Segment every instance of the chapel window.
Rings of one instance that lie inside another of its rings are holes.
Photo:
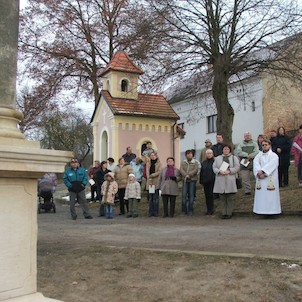
[[[121,91],[126,92],[128,91],[128,81],[124,79],[123,79],[121,83]]]

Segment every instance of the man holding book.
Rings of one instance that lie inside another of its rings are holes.
[[[240,163],[240,168],[243,186],[245,191],[245,195],[251,195],[251,191],[250,172],[253,171],[253,160],[255,157],[259,152],[259,150],[258,143],[252,139],[252,136],[250,132],[246,132],[245,134],[244,132],[244,138],[243,142],[239,143],[235,151],[235,155],[239,157]]]

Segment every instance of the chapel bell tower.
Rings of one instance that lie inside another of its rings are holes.
[[[136,66],[130,59],[126,53],[120,51],[120,52],[115,53],[113,57],[109,63],[106,68],[101,74],[103,89],[109,91],[110,95],[114,98],[129,99],[138,100],[138,84],[139,76],[144,73],[141,69]]]

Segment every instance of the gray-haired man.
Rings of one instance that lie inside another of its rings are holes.
[[[250,173],[253,169],[253,160],[258,153],[259,153],[259,149],[258,144],[256,141],[252,140],[252,136],[250,132],[246,132],[245,134],[244,132],[244,138],[243,142],[239,143],[235,151],[235,155],[239,156],[240,162],[240,166],[241,174],[243,185],[245,191],[245,195],[251,195]]]

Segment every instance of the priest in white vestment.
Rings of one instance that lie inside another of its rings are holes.
[[[270,215],[281,214],[281,209],[278,176],[278,166],[279,162],[278,155],[271,150],[271,142],[265,139],[262,143],[262,151],[258,153],[254,159],[254,163],[253,170],[256,181],[254,203],[253,212],[257,214]]]

